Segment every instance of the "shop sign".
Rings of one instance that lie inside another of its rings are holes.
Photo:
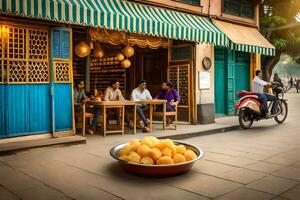
[[[200,91],[202,89],[210,89],[210,72],[208,71],[204,71],[202,70],[198,72],[198,79],[199,87]]]

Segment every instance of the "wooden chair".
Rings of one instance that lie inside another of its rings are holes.
[[[85,136],[86,126],[86,120],[88,119],[90,123],[91,124],[94,117],[94,114],[92,113],[86,112],[86,108],[85,104],[82,104],[82,112],[76,112],[75,115],[76,122],[76,126],[77,128],[77,124],[80,122],[82,123],[81,127],[82,131],[82,135]]]
[[[154,106],[153,116],[160,117],[162,117],[163,123],[163,130],[168,129],[172,129],[176,130],[177,128],[177,105],[171,106],[174,108],[174,111],[169,112],[165,111],[166,112],[161,111],[157,111],[156,105],[155,108]],[[174,120],[172,124],[167,125],[167,117],[174,117]]]

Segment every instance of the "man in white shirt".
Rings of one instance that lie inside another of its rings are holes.
[[[262,74],[261,70],[256,70],[256,75],[254,79],[252,81],[252,91],[256,93],[257,93],[259,98],[262,103],[262,111],[266,116],[270,116],[268,109],[268,106],[267,101],[273,101],[273,103],[271,111],[271,115],[275,115],[277,111],[278,104],[278,100],[276,96],[268,93],[264,93],[263,91],[264,87],[272,86],[271,85],[271,84],[262,80]]]
[[[109,85],[105,91],[104,97],[104,101],[124,101],[125,99],[122,94],[121,90],[119,89],[120,87],[120,82],[117,80],[115,80],[111,81],[110,87]],[[129,128],[133,128],[133,123],[130,119],[128,115],[127,108],[126,106],[125,115],[125,120]],[[120,114],[119,109],[112,109],[112,111],[117,117],[117,124],[120,124]]]
[[[139,86],[132,91],[131,98],[132,101],[139,101],[148,100],[152,100],[152,97],[150,93],[146,88],[146,81],[144,80],[142,80],[139,82]],[[141,118],[145,125],[143,129],[144,132],[149,132],[150,130],[149,126],[150,124],[149,120],[145,117],[144,110],[148,107],[145,105],[137,105],[137,112]]]

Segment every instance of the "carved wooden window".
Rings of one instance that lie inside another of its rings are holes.
[[[168,75],[168,79],[176,89],[178,92],[180,96],[180,101],[179,106],[188,107],[189,107],[190,103],[189,104],[190,100],[189,94],[190,96],[190,91],[189,82],[190,84],[189,67],[191,65],[177,65],[173,66],[169,66]]]
[[[190,65],[188,64],[183,64],[181,65],[175,65],[169,66],[168,71],[168,80],[172,83],[173,87],[177,90],[180,96],[180,101],[178,107],[182,109],[186,109],[188,112],[188,117],[189,117],[188,121],[190,122],[191,107],[191,90],[190,71]]]
[[[2,31],[0,39],[0,82],[12,84],[25,83],[49,83],[50,79],[49,70],[49,59],[48,55],[49,53],[48,46],[49,48],[49,39],[48,41],[49,34],[48,30],[39,28],[31,28],[12,26],[8,26],[0,25],[0,28],[6,31]]]
[[[69,61],[54,61],[54,67],[55,73],[54,71],[55,77],[55,82],[60,83],[70,83],[71,81],[71,66]]]

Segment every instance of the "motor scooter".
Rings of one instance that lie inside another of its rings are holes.
[[[238,92],[236,95],[241,98],[235,102],[235,115],[238,116],[240,126],[244,129],[248,129],[252,127],[254,121],[257,121],[265,119],[270,119],[274,118],[276,122],[280,124],[284,122],[286,120],[288,113],[288,108],[287,99],[284,98],[284,89],[277,83],[272,83],[272,89],[273,93],[278,99],[278,103],[277,112],[275,115],[267,116],[262,111],[262,104],[259,99],[258,94],[254,92],[244,91]],[[273,102],[268,102],[268,110],[270,110],[273,104]]]

